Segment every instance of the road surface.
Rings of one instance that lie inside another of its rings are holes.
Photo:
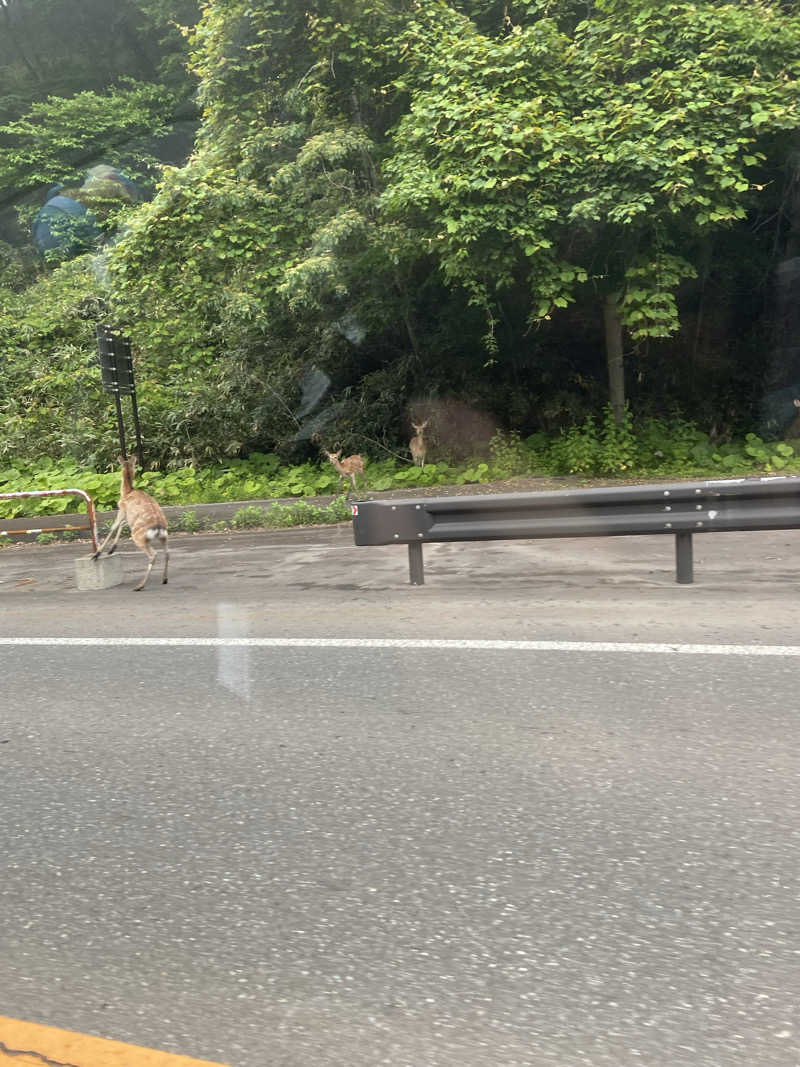
[[[144,592],[130,592],[144,573],[145,558],[126,538],[121,545],[126,585],[98,592],[76,591],[73,561],[88,552],[85,544],[0,548],[0,636],[214,636],[224,631],[260,636],[473,638],[794,644],[799,635],[800,537],[795,531],[695,536],[695,584],[682,586],[675,583],[674,538],[659,536],[425,545],[426,585],[409,587],[407,553],[403,547],[356,548],[349,525],[334,528],[226,535],[171,536],[170,583],[162,587],[157,564]]]
[[[0,998],[5,1015],[242,1067],[796,1067],[800,1059],[796,990],[800,989],[797,657],[566,650],[245,646],[222,643],[211,647],[0,644],[3,684],[0,736],[2,827]],[[152,630],[189,594],[176,552],[176,591],[59,595],[90,630],[142,627],[153,604]],[[219,616],[212,601],[214,629],[244,627],[245,612]],[[388,606],[410,594],[382,592]]]

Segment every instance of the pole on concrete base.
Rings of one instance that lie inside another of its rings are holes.
[[[424,585],[424,579],[423,545],[419,542],[413,542],[408,545],[409,564],[410,584],[415,585]]]
[[[688,532],[676,533],[676,581],[681,584],[691,584],[693,580],[693,557],[692,534]]]

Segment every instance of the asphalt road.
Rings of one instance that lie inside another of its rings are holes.
[[[143,593],[130,592],[144,573],[145,557],[125,539],[121,548],[127,584],[99,592],[78,592],[74,581],[75,558],[88,552],[84,544],[0,548],[0,636],[216,636],[222,615],[229,626],[251,636],[398,637],[711,642],[796,644],[799,636],[800,538],[795,531],[695,536],[695,584],[676,585],[673,538],[656,536],[425,545],[426,585],[409,587],[407,553],[403,547],[356,548],[349,524],[333,528],[225,535],[171,535],[170,585],[159,584],[160,562]]]
[[[5,1014],[246,1067],[746,1067],[795,1067],[800,1061],[797,991],[800,986],[797,659],[772,657],[422,649],[49,647],[0,646],[3,685],[0,715],[0,834],[0,1000]],[[58,595],[84,627],[110,625],[133,602],[139,626],[163,590]],[[174,607],[192,582],[175,556]],[[153,606],[152,629],[165,625]]]

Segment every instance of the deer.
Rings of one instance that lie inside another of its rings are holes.
[[[124,523],[129,525],[132,539],[138,548],[148,556],[148,564],[145,576],[133,591],[141,591],[148,579],[157,555],[157,546],[164,549],[164,566],[162,584],[167,584],[169,555],[167,521],[163,511],[155,499],[145,492],[133,488],[133,480],[136,463],[135,458],[119,456],[118,461],[121,465],[121,488],[117,514],[107,537],[91,558],[96,560],[111,541],[108,556],[115,552]]]
[[[324,454],[339,474],[339,487],[341,487],[341,482],[345,477],[349,477],[352,481],[353,489],[357,489],[356,474],[364,475],[364,459],[360,454],[352,455],[341,460],[341,450],[333,453],[323,449]]]
[[[420,424],[410,423],[416,431],[416,435],[412,438],[409,444],[409,448],[415,465],[424,469],[425,461],[427,450],[427,443],[424,439],[423,433],[425,429],[429,424],[430,420],[427,420]]]

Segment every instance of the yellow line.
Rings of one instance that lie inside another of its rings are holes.
[[[0,1065],[20,1067],[225,1067],[211,1062],[140,1047],[0,1016]]]

